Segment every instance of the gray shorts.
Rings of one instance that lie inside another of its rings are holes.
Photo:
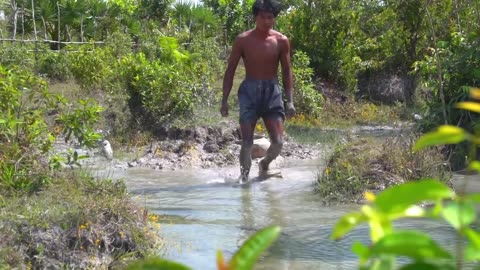
[[[256,121],[260,118],[279,117],[283,120],[285,119],[285,115],[281,89],[280,88],[278,79],[264,80],[256,80],[247,78],[240,85],[238,93],[238,97],[240,108],[240,123]]]

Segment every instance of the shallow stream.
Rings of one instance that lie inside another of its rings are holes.
[[[162,256],[181,262],[195,269],[207,270],[215,268],[215,254],[217,249],[223,250],[228,259],[247,237],[263,227],[273,224],[281,226],[282,232],[278,240],[262,259],[255,269],[323,269],[356,269],[358,259],[349,249],[354,240],[369,244],[369,227],[363,226],[353,231],[343,240],[336,242],[328,239],[335,223],[343,214],[359,208],[359,205],[324,206],[319,196],[313,193],[312,184],[322,164],[320,160],[308,161],[287,161],[280,170],[283,179],[274,178],[246,186],[239,186],[233,183],[234,176],[238,174],[236,167],[175,171],[159,171],[151,169],[133,168],[126,170],[117,170],[108,173],[111,178],[124,178],[130,193],[151,212],[161,216],[161,235],[166,241],[165,246],[159,252]],[[409,220],[396,224],[402,228],[414,228],[427,232],[443,246],[453,250],[457,241],[453,230],[446,224],[432,221]],[[256,174],[258,169],[253,169],[252,176]]]

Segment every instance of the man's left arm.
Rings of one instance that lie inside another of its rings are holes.
[[[280,39],[280,59],[282,70],[283,83],[285,91],[287,101],[286,112],[288,116],[293,116],[295,113],[295,109],[293,103],[293,76],[291,66],[290,47],[290,43],[287,37],[283,36]]]

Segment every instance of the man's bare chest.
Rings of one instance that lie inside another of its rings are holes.
[[[279,52],[280,52],[278,44],[276,41],[267,41],[263,42],[250,42],[246,43],[243,49],[243,53],[244,57],[252,59],[278,58]]]

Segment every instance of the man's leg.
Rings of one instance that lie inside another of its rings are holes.
[[[240,125],[242,139],[242,143],[240,153],[240,163],[241,181],[244,182],[248,181],[248,178],[251,166],[252,160],[251,155],[251,151],[253,144],[253,136],[256,123],[256,119],[248,122],[242,123]]]
[[[269,164],[276,158],[277,158],[281,151],[283,144],[283,135],[284,131],[283,118],[279,116],[275,116],[277,117],[272,117],[264,118],[264,122],[270,138],[271,144],[267,151],[266,156],[261,160],[259,164],[260,174],[265,173],[268,171]]]

